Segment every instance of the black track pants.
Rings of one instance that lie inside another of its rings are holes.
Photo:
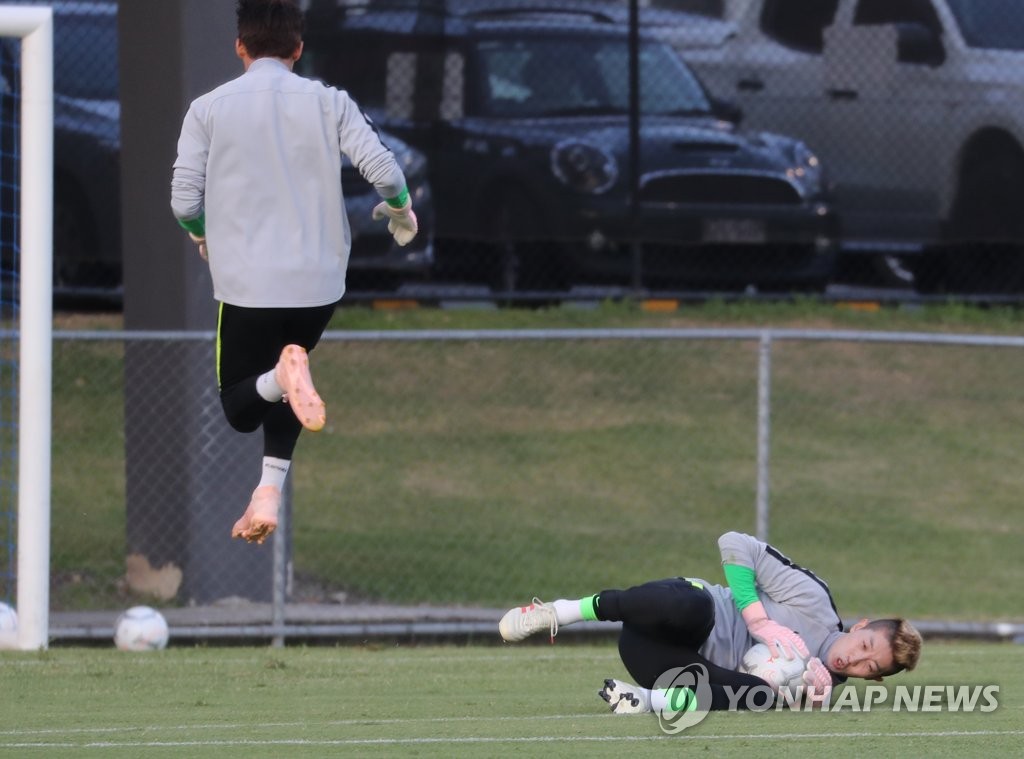
[[[766,685],[760,678],[713,664],[697,651],[708,638],[715,623],[714,601],[707,591],[683,578],[670,578],[650,582],[624,590],[604,590],[598,596],[597,614],[599,619],[624,623],[618,644],[621,660],[638,685],[651,689],[659,677],[668,670],[698,664],[707,668],[713,701],[708,705],[700,704],[701,708],[724,709],[729,707],[729,697],[723,686],[735,688],[743,686],[756,687]],[[738,699],[740,709],[749,706],[745,699]]]
[[[266,401],[256,391],[256,379],[275,367],[283,348],[289,344],[297,344],[310,351],[317,345],[335,309],[334,305],[309,308],[246,308],[222,303],[218,321],[217,348],[217,372],[221,402],[227,421],[239,432],[253,432],[262,425],[264,436],[264,455],[290,460],[302,427],[287,403]]]

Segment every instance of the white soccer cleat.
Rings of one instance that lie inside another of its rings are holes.
[[[598,695],[609,704],[613,713],[620,715],[648,713],[652,711],[648,696],[643,689],[623,681],[612,679],[605,679],[603,688],[598,691]]]
[[[558,621],[553,605],[544,603],[535,597],[529,606],[516,607],[508,611],[499,622],[499,631],[503,639],[508,642],[517,642],[542,630],[549,630],[552,644],[558,631]]]

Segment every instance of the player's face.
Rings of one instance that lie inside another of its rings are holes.
[[[863,620],[852,627],[849,633],[838,639],[829,650],[827,659],[823,662],[831,672],[849,677],[878,678],[893,666],[894,658],[888,638],[882,631],[867,628],[867,620]]]

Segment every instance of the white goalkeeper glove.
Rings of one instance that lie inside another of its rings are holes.
[[[413,240],[418,231],[418,225],[416,216],[411,207],[411,201],[407,201],[401,208],[394,208],[385,201],[375,206],[372,213],[373,221],[388,218],[388,230],[393,236],[398,246],[404,246]]]
[[[206,240],[206,238],[197,235],[191,232],[188,232],[190,239],[197,245],[199,254],[204,261],[208,261],[208,250]]]

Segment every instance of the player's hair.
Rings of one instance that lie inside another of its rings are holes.
[[[237,33],[249,56],[254,59],[266,57],[288,58],[294,54],[302,39],[304,21],[302,10],[295,0],[237,0]]]
[[[865,627],[879,631],[888,639],[893,655],[893,666],[887,671],[879,674],[884,676],[895,674],[905,670],[909,671],[915,668],[919,660],[922,643],[922,636],[906,619],[881,619],[873,620]]]

